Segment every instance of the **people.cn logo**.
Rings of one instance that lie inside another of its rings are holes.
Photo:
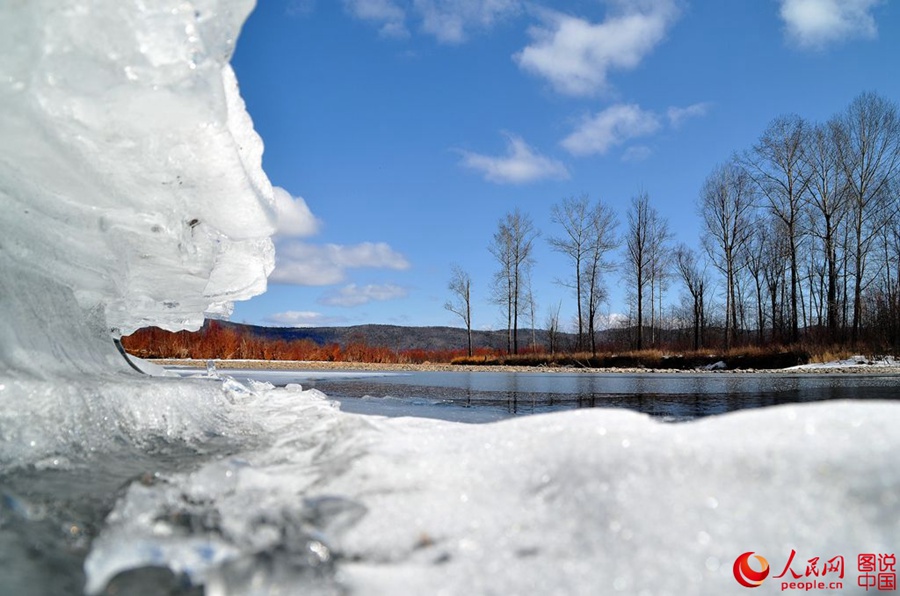
[[[769,574],[769,565],[767,560],[763,557],[758,555],[754,555],[753,551],[742,553],[735,561],[733,569],[734,577],[742,586],[749,588],[759,587]],[[749,560],[751,556],[757,560],[762,568],[755,570],[750,566]]]

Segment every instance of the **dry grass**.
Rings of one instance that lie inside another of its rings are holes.
[[[846,360],[856,355],[860,354],[860,350],[854,350],[845,346],[822,346],[811,349],[810,362],[815,363],[825,363],[837,361]]]
[[[594,355],[590,353],[502,355],[469,358],[463,357],[454,359],[451,364],[464,365],[554,366],[593,368],[621,368],[676,369],[686,370],[701,368],[723,360],[729,369],[775,369],[809,362],[810,356],[806,350],[796,347],[775,346],[765,347],[748,346],[735,348],[723,353],[710,350],[679,352],[658,349],[632,350],[617,352],[605,352]]]

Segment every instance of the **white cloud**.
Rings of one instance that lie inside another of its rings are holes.
[[[300,327],[329,326],[342,323],[347,321],[344,317],[327,316],[321,313],[310,311],[285,311],[287,312],[276,313],[271,315],[266,318],[266,322],[279,326]]]
[[[785,24],[788,37],[800,46],[808,48],[821,48],[828,44],[856,38],[870,39],[877,37],[877,27],[871,11],[883,0],[781,0],[780,15]]]
[[[465,41],[471,29],[489,29],[499,21],[521,11],[523,4],[521,0],[344,0],[344,5],[348,13],[357,18],[380,26],[380,33],[386,37],[405,37],[409,35],[407,21],[419,21],[422,31],[435,37],[438,41],[446,43],[460,43]]]
[[[289,16],[296,17],[304,17],[308,16],[314,12],[316,7],[316,0],[289,0],[286,7],[286,12]]]
[[[406,10],[392,0],[344,0],[345,9],[354,17],[380,25],[379,33],[386,37],[405,37],[409,35],[406,25]]]
[[[465,151],[461,151],[462,157],[461,164],[468,168],[481,172],[487,180],[501,184],[505,183],[520,184],[549,178],[560,179],[565,179],[569,177],[568,170],[561,162],[541,155],[533,150],[522,138],[512,134],[506,134],[507,140],[507,152],[505,156],[495,157]]]
[[[392,284],[386,284],[380,285],[372,284],[361,286],[354,284],[349,284],[335,291],[324,295],[318,302],[323,305],[349,307],[359,306],[374,301],[384,301],[406,297],[408,293],[408,289]]]
[[[388,244],[367,242],[351,246],[334,244],[318,245],[300,242],[293,242],[279,245],[276,251],[276,266],[269,278],[271,282],[310,286],[332,285],[342,282],[345,278],[347,269],[364,268],[380,268],[404,270],[410,267],[409,263],[403,255],[393,250]]]
[[[498,21],[521,11],[521,0],[414,0],[414,8],[417,14],[421,18],[423,31],[433,35],[441,42],[458,43],[466,40],[468,28],[489,29]]]
[[[548,10],[541,11],[543,26],[529,28],[532,43],[513,57],[522,69],[547,79],[559,93],[578,96],[591,95],[608,87],[608,75],[611,70],[629,70],[634,68],[663,40],[668,29],[678,19],[679,11],[675,0],[658,0],[651,2],[611,2],[608,16],[603,22],[595,24],[583,19]]]
[[[290,193],[284,189],[278,186],[273,187],[277,217],[277,227],[276,234],[280,236],[289,236],[293,237],[310,236],[317,233],[320,223],[312,213],[302,197],[292,197]]]
[[[688,119],[705,116],[709,111],[711,104],[707,102],[696,103],[686,107],[670,107],[667,111],[667,115],[670,125],[674,128],[678,128]]]
[[[616,104],[592,116],[585,117],[575,131],[560,142],[564,148],[574,155],[604,154],[612,147],[624,143],[630,139],[650,135],[658,131],[661,126],[659,118],[652,112],[643,110],[637,104]]]

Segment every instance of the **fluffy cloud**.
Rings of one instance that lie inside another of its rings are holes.
[[[296,17],[304,17],[308,16],[314,12],[316,7],[316,0],[289,0],[286,6],[286,12],[289,16]]]
[[[351,246],[333,244],[317,245],[299,242],[278,245],[276,253],[276,266],[269,278],[271,282],[311,286],[330,285],[342,282],[345,278],[347,269],[362,268],[379,268],[402,270],[409,268],[409,263],[403,255],[393,250],[388,244],[367,242]]]
[[[489,29],[498,21],[521,11],[521,2],[517,0],[414,0],[414,8],[422,21],[422,30],[433,35],[440,41],[450,43],[459,43],[466,40],[468,29]]]
[[[672,128],[678,128],[688,119],[705,116],[711,108],[711,104],[706,101],[701,103],[696,103],[686,107],[670,107],[667,111],[667,117]]]
[[[627,70],[635,68],[664,38],[667,31],[680,14],[675,0],[637,1],[628,2],[610,2],[608,17],[603,22],[595,24],[583,19],[552,11],[541,11],[543,26],[529,28],[532,43],[513,56],[522,69],[547,79],[559,93],[578,96],[591,95],[608,87],[607,77],[611,70]]]
[[[883,0],[781,0],[780,15],[785,24],[788,37],[802,47],[813,48],[820,48],[828,44],[854,38],[873,38],[877,36],[877,27],[871,11]]]
[[[344,0],[344,5],[347,12],[356,18],[374,23],[380,26],[379,33],[386,37],[405,37],[409,34],[405,24],[406,18],[406,10],[392,0]]]
[[[543,156],[536,152],[522,139],[516,135],[506,134],[507,140],[507,152],[505,156],[495,157],[465,151],[461,151],[462,156],[461,165],[482,173],[487,180],[497,183],[505,183],[520,184],[549,178],[564,179],[569,177],[567,169],[561,162]]]
[[[321,313],[310,311],[288,311],[280,313],[276,313],[266,318],[266,322],[279,326],[300,327],[308,327],[334,325],[346,322],[345,317],[339,317],[327,316]]]
[[[388,37],[401,37],[408,36],[407,21],[415,19],[420,22],[421,30],[444,43],[460,43],[465,41],[471,29],[488,29],[497,22],[522,10],[522,0],[344,0],[344,6],[348,13],[355,17],[379,25],[381,35]]]
[[[574,155],[604,154],[611,148],[634,138],[651,135],[659,130],[661,126],[659,118],[652,112],[644,110],[634,104],[616,104],[592,116],[585,117],[575,131],[565,138],[561,143],[564,148]]]
[[[358,306],[374,301],[384,301],[406,297],[408,293],[408,289],[392,284],[386,284],[380,285],[372,284],[361,286],[354,284],[349,284],[335,291],[324,295],[318,302],[324,305],[349,307]]]
[[[606,153],[615,146],[623,145],[634,139],[650,136],[664,129],[665,121],[673,129],[680,127],[686,120],[706,115],[712,105],[704,102],[685,107],[671,107],[667,109],[664,117],[652,111],[646,110],[635,104],[615,104],[595,114],[583,117],[573,132],[561,141],[561,145],[573,155],[580,156]],[[622,158],[623,161],[639,161],[652,155],[652,150],[646,146],[635,146],[627,148]]]
[[[299,237],[314,235],[318,230],[320,224],[310,210],[302,197],[292,197],[290,193],[281,187],[273,187],[277,217],[277,226],[276,235],[281,236]]]

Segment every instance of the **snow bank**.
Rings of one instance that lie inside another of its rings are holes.
[[[900,467],[890,464],[900,445],[894,422],[898,410],[894,404],[837,402],[743,412],[670,426],[629,411],[591,409],[528,417],[487,425],[466,425],[426,419],[359,416],[340,412],[318,392],[293,388],[261,390],[233,407],[253,416],[275,441],[261,449],[209,464],[192,474],[165,476],[155,485],[134,484],[110,516],[87,561],[88,591],[99,592],[114,575],[132,567],[167,566],[208,587],[211,594],[268,594],[292,586],[306,590],[337,584],[361,594],[728,594],[742,591],[733,574],[733,560],[748,550],[764,555],[778,574],[793,549],[799,554],[793,568],[803,574],[808,558],[846,557],[846,587],[855,586],[855,555],[868,552],[894,553],[900,534],[895,519],[900,503]],[[765,593],[777,593],[778,580],[770,580]],[[189,533],[181,520],[198,520]]]
[[[263,292],[273,264],[274,201],[270,184],[261,168],[262,145],[245,111],[229,61],[240,26],[253,6],[252,0],[161,0],[147,3],[130,0],[46,0],[0,3],[0,230],[0,321],[0,373],[42,375],[104,371],[123,366],[109,338],[152,323],[172,329],[199,327],[205,313],[227,313],[231,302]]]

